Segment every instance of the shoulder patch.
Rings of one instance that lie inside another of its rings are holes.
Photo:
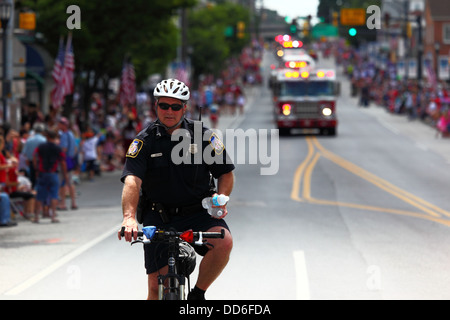
[[[130,145],[126,154],[126,158],[127,157],[135,158],[139,153],[143,145],[143,141],[138,139],[134,139]]]
[[[211,137],[210,137],[209,141],[214,150],[217,155],[219,155],[224,151],[225,147],[223,143],[217,136],[215,133],[212,133]]]

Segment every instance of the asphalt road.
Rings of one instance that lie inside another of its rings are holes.
[[[338,101],[339,129],[336,137],[308,136],[296,134],[286,137],[270,136],[270,130],[274,129],[270,91],[264,86],[251,90],[245,115],[228,122],[222,121],[221,125],[241,129],[240,133],[248,136],[245,142],[235,144],[233,161],[237,162],[235,187],[231,197],[227,219],[234,238],[234,246],[230,262],[225,271],[207,292],[207,299],[293,300],[298,299],[450,299],[450,228],[450,204],[448,200],[450,140],[434,139],[434,131],[420,122],[408,122],[404,117],[390,115],[379,107],[359,108],[356,99],[350,97],[348,81],[341,75],[342,93]],[[85,182],[80,186],[80,210],[61,213],[61,224],[50,224],[44,220],[39,226],[23,221],[16,228],[0,229],[0,299],[144,299],[147,293],[142,248],[117,241],[115,233],[121,221],[119,172],[104,175],[93,183]],[[267,73],[272,57],[267,53],[264,66]]]

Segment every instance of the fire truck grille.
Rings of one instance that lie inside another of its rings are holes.
[[[320,117],[320,115],[318,105],[316,102],[299,102],[295,104],[294,113],[298,118],[305,119],[316,119]]]

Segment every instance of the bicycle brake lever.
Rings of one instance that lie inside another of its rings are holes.
[[[203,245],[204,241],[203,240],[202,232],[199,232],[199,239],[193,243],[196,245]]]
[[[146,239],[139,238],[136,240],[131,242],[131,246],[132,245],[136,243],[140,243],[145,244],[150,243],[150,240]]]

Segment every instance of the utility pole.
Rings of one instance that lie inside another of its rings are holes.
[[[417,77],[419,85],[420,85],[422,78],[422,58],[424,47],[423,49],[422,30],[422,16],[418,14],[417,18],[418,30],[418,46],[417,65],[417,73],[418,71]]]
[[[186,7],[182,7],[181,10],[180,16],[181,34],[181,45],[180,60],[183,65],[186,66],[187,58],[187,11]]]

